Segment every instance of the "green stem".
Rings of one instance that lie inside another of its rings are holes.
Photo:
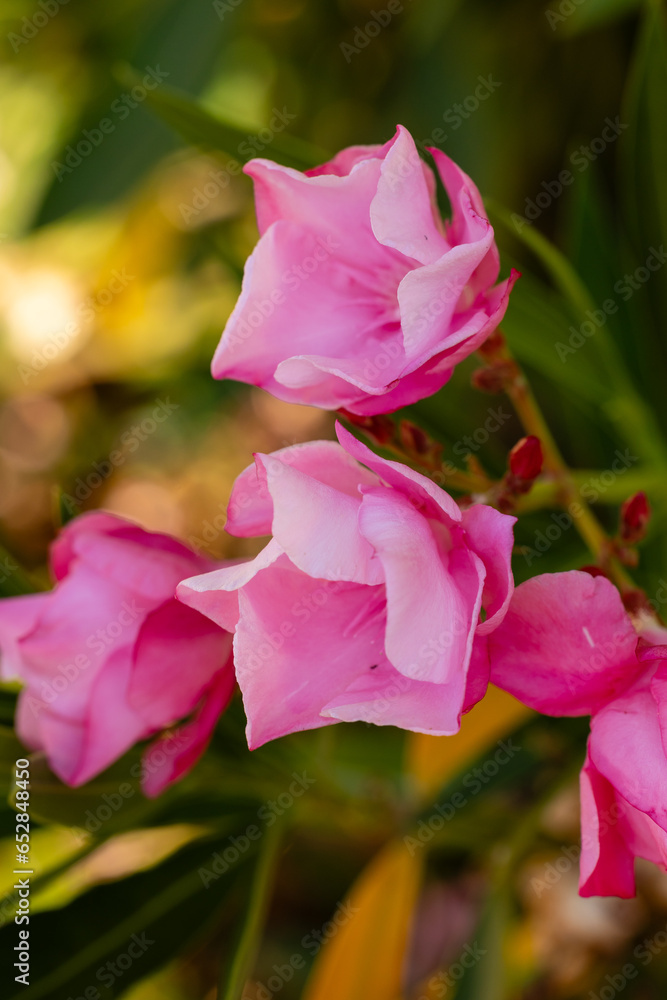
[[[597,333],[597,342],[600,346],[599,355],[607,370],[610,382],[616,387],[618,394],[631,404],[623,407],[624,419],[627,429],[631,428],[634,447],[641,447],[651,460],[663,468],[667,465],[667,451],[659,428],[651,411],[638,391],[628,373],[627,366],[613,339],[607,330],[601,328]],[[565,256],[533,226],[523,226],[519,232],[512,220],[512,214],[506,208],[487,198],[485,203],[490,215],[500,222],[531,250],[544,266],[556,286],[578,314],[582,315],[596,308],[589,291]],[[618,407],[619,399],[614,399],[614,406]]]
[[[544,472],[552,479],[558,504],[566,508],[575,503],[578,513],[573,518],[574,525],[595,559],[609,574],[623,593],[636,590],[635,584],[617,559],[613,558],[614,547],[612,542],[583,497],[549,427],[523,370],[512,354],[504,339],[500,337],[491,352],[487,351],[484,356],[487,362],[504,372],[504,388],[512,403],[526,433],[538,437],[541,441],[544,459]]]
[[[279,819],[266,833],[263,848],[256,867],[243,925],[238,945],[230,968],[222,970],[219,989],[219,1000],[242,1000],[244,988],[253,971],[271,897],[281,847],[284,821]]]

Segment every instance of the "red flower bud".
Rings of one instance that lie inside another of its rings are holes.
[[[408,451],[414,454],[421,455],[426,455],[433,445],[426,433],[420,428],[409,421],[403,420],[400,425],[399,429],[401,441]]]
[[[369,416],[357,415],[341,407],[338,411],[340,415],[353,425],[365,431],[367,435],[373,439],[380,446],[394,439],[396,427],[394,423],[389,417],[384,415]]]
[[[487,393],[497,394],[503,392],[506,382],[506,375],[504,370],[501,368],[486,367],[475,370],[472,374],[471,379],[471,383],[474,388]]]
[[[600,568],[594,565],[585,565],[580,567],[580,571],[588,573],[591,576],[595,578],[596,577],[602,576],[606,577],[606,573]]]
[[[512,474],[519,479],[526,481],[532,481],[541,473],[543,462],[543,455],[541,443],[538,437],[531,435],[521,439],[511,450],[509,456],[509,467]]]
[[[478,349],[478,353],[486,360],[492,360],[496,358],[505,347],[506,341],[504,336],[498,327]]]
[[[625,543],[633,544],[643,539],[651,516],[651,510],[645,493],[641,491],[627,499],[622,505],[620,512],[620,532],[621,538]]]

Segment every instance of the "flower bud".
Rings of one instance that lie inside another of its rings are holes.
[[[487,393],[495,394],[500,393],[504,390],[506,382],[506,371],[501,367],[483,367],[475,370],[472,374],[471,379],[471,383],[474,388]]]
[[[600,567],[590,564],[580,567],[580,571],[588,573],[591,577],[606,577],[607,574]]]
[[[478,348],[478,354],[487,361],[495,360],[505,347],[506,342],[505,338],[500,329],[497,328]]]
[[[408,452],[418,455],[424,455],[428,454],[433,445],[428,436],[422,429],[409,421],[403,420],[400,425],[399,432],[401,441]]]
[[[511,450],[509,456],[509,467],[512,474],[519,479],[526,481],[533,481],[541,473],[543,462],[543,455],[541,443],[538,437],[531,435],[521,439]]]
[[[621,507],[620,514],[620,534],[622,541],[631,544],[635,544],[644,538],[651,515],[651,509],[644,491],[640,491],[625,501]]]
[[[374,442],[380,446],[394,439],[396,429],[394,423],[389,417],[384,415],[368,416],[358,415],[350,412],[341,407],[338,412],[351,424],[363,430]]]

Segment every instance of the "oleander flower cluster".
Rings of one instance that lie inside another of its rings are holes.
[[[667,631],[647,617],[629,615],[615,586],[603,575],[578,570],[535,576],[515,589],[512,568],[515,516],[492,496],[456,498],[405,462],[382,458],[337,422],[337,440],[315,441],[259,455],[235,481],[225,530],[236,537],[269,539],[255,558],[215,563],[176,540],[103,512],[86,512],[65,526],[50,549],[53,590],[0,601],[1,678],[21,683],[16,728],[26,747],[43,753],[61,781],[77,787],[101,772],[137,743],[149,741],[146,756],[162,747],[161,766],[144,769],[144,791],[153,797],[187,773],[202,755],[237,686],[243,699],[250,747],[297,732],[355,720],[445,737],[458,732],[462,715],[484,698],[490,681],[544,715],[592,717],[588,752],[581,776],[582,833],[581,894],[633,895],[635,857],[667,866]],[[401,127],[386,145],[353,147],[305,174],[259,158],[245,168],[254,182],[260,239],[245,268],[242,290],[213,359],[213,376],[246,382],[291,402],[344,411],[362,424],[440,391],[459,364],[485,344],[503,319],[516,273],[498,281],[501,261],[478,189],[460,168],[439,150],[431,150],[436,173],[421,158],[409,133]],[[519,495],[539,473],[540,443],[534,436],[510,461],[511,486]],[[444,219],[437,204],[438,184],[449,196],[450,216]]]

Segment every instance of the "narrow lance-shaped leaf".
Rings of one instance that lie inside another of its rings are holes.
[[[240,125],[213,113],[187,95],[173,88],[163,86],[148,93],[146,102],[162,120],[188,142],[206,150],[227,153],[237,162],[244,163],[256,156],[257,151],[248,140],[262,131],[262,126]],[[314,166],[328,158],[328,153],[309,143],[291,135],[285,130],[291,117],[289,110],[284,108],[274,112],[280,132],[271,128],[269,154],[271,159],[284,165],[303,170]],[[123,67],[116,72],[120,82],[128,86],[136,85],[140,77],[129,67]]]

